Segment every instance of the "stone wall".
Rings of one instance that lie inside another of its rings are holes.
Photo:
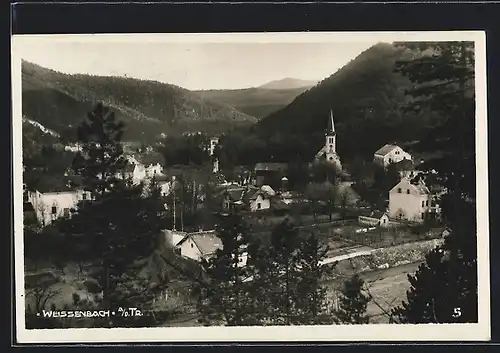
[[[339,261],[334,270],[334,277],[339,277],[349,276],[355,273],[365,272],[379,269],[396,267],[398,266],[425,260],[426,254],[431,250],[442,243],[444,239],[434,239],[430,240],[403,244],[391,247],[376,249],[367,254],[363,254],[345,260]]]

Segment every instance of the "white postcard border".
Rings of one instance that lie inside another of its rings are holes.
[[[229,342],[276,341],[406,341],[481,341],[490,339],[490,301],[488,171],[486,83],[486,44],[484,31],[427,31],[423,32],[308,32],[286,33],[190,34],[114,34],[70,35],[16,35],[12,37],[12,49],[13,153],[14,220],[15,280],[16,298],[15,305],[17,342],[22,343],[115,343],[148,342]],[[255,43],[372,42],[375,36],[380,42],[407,41],[474,41],[476,56],[475,78],[476,82],[476,145],[478,264],[479,322],[474,324],[372,325],[353,325],[270,327],[201,327],[86,329],[57,329],[29,330],[25,329],[23,233],[22,178],[22,146],[21,59],[16,49],[24,43],[38,37],[49,37],[55,41],[99,42],[104,41],[120,42],[195,43],[203,42],[214,43]]]

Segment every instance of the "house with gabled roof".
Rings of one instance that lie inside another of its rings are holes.
[[[223,245],[215,230],[211,230],[209,231],[203,231],[191,233],[187,233],[185,236],[176,246],[180,251],[180,255],[197,261],[207,260],[215,254],[217,250],[222,249]],[[239,265],[242,266],[246,265],[247,255],[244,251],[239,258]]]
[[[228,186],[222,190],[221,194],[222,198],[222,208],[226,210],[232,209],[236,207],[245,207],[245,196],[248,191],[248,187],[232,186]]]
[[[390,220],[389,222],[389,217],[386,212],[378,211],[379,210],[375,210],[373,211],[369,211],[364,213],[358,217],[358,220],[360,224],[362,224],[372,226],[388,227]]]
[[[388,165],[392,163],[397,163],[405,159],[412,160],[412,156],[406,152],[400,147],[394,144],[387,144],[378,149],[374,154],[374,160],[373,158],[374,163],[386,169]]]
[[[389,192],[389,215],[391,218],[417,222],[423,222],[431,211],[432,204],[431,201],[431,193],[421,179],[413,184],[408,178],[403,178],[400,182],[393,187]]]
[[[248,208],[252,211],[257,211],[269,209],[271,208],[273,198],[276,196],[276,192],[268,185],[263,185],[260,189],[254,190],[249,192],[248,203]]]
[[[214,230],[206,231],[191,233],[187,233],[184,237],[176,246],[180,248],[180,252],[181,256],[187,257],[199,261],[202,259],[206,259],[213,255],[217,249],[222,249],[222,241],[217,236]]]

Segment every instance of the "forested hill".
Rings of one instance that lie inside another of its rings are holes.
[[[384,143],[420,139],[425,132],[426,127],[436,124],[434,113],[402,113],[401,108],[409,101],[404,90],[410,86],[409,80],[394,71],[395,62],[407,53],[391,44],[380,43],[368,49],[335,73],[314,87],[300,95],[287,106],[260,120],[254,128],[256,134],[266,138],[287,138],[291,136],[308,141],[309,153],[311,157],[322,145],[329,112],[331,108],[335,118],[337,134],[337,150],[342,158],[349,158],[355,155],[363,154],[370,157]]]
[[[230,105],[241,112],[258,118],[262,118],[286,106],[294,100],[299,95],[311,87],[307,86],[305,87],[278,89],[264,88],[260,87],[243,89],[227,90],[214,90],[196,91],[201,97],[217,103]]]
[[[173,134],[186,131],[205,131],[209,133],[218,133],[229,130],[235,126],[246,125],[257,121],[254,117],[240,112],[231,106],[203,99],[194,92],[169,84],[123,77],[105,77],[80,74],[74,75],[64,74],[27,62],[23,60],[22,69],[23,116],[57,132],[76,126],[92,108],[95,103],[100,101],[112,108],[119,118],[127,123],[126,139],[144,141],[157,136],[161,133]]]

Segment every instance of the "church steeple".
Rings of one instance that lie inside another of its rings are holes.
[[[333,113],[331,109],[330,108],[330,113],[328,121],[328,127],[327,125],[326,135],[335,135],[334,121],[333,117]]]

